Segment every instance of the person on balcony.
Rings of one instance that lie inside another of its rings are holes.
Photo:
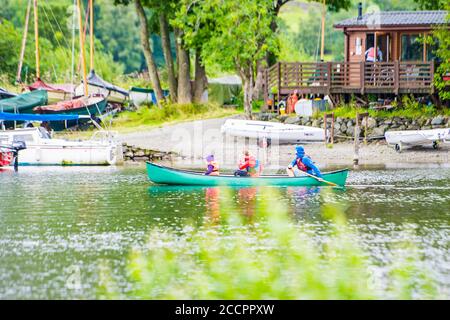
[[[365,53],[366,61],[369,62],[383,61],[383,55],[381,50],[377,45],[377,58],[375,55],[375,51],[374,47],[370,47]]]

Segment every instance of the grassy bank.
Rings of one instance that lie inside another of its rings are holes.
[[[104,126],[119,133],[134,132],[151,129],[159,126],[175,124],[181,122],[217,118],[221,118],[242,113],[239,109],[225,108],[212,104],[188,104],[184,105],[174,104],[169,104],[161,108],[153,106],[143,106],[135,111],[125,111],[118,114],[117,116],[104,119]],[[85,131],[64,131],[55,133],[55,137],[69,139],[86,139],[90,138],[96,129],[93,128]]]
[[[202,225],[189,224],[181,230],[155,227],[150,231],[148,241],[144,248],[132,250],[128,266],[129,282],[132,290],[122,294],[114,282],[112,271],[108,266],[101,266],[99,295],[104,298],[175,299],[417,299],[439,298],[435,283],[421,266],[422,257],[409,242],[392,244],[393,255],[384,267],[385,273],[381,276],[373,271],[377,263],[370,258],[370,254],[360,243],[362,238],[346,221],[345,215],[338,204],[323,207],[323,218],[329,220],[329,227],[321,232],[323,240],[318,241],[314,227],[295,223],[289,213],[288,205],[276,200],[276,189],[269,188],[252,200],[253,210],[243,212],[239,205],[230,201],[232,197],[223,189],[220,194],[221,201],[211,206],[211,213]],[[403,239],[410,239],[406,229]],[[333,194],[324,194],[329,200]]]
[[[377,110],[362,108],[357,108],[353,106],[349,105],[345,105],[326,112],[329,113],[334,111],[335,117],[350,118],[355,118],[357,113],[361,113],[368,112],[370,117],[383,118],[389,118],[400,117],[410,119],[417,119],[423,117],[433,117],[439,115],[450,116],[450,109],[446,109],[439,110],[432,106],[425,106],[425,105],[413,108],[401,107],[394,108],[393,110]],[[325,112],[320,112],[315,115],[314,118],[319,118],[324,116]]]
[[[218,118],[234,115],[240,112],[236,110],[223,108],[213,104],[187,104],[183,105],[179,104],[168,104],[161,108],[144,106],[139,108],[137,111],[126,111],[121,113],[113,119],[112,128],[119,131],[132,131],[145,129],[155,127],[164,124],[171,124],[184,121]]]

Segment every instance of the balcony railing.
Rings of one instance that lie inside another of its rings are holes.
[[[430,62],[324,62],[320,63],[280,62],[265,70],[265,94],[275,93],[278,97],[289,94],[296,90],[301,94],[333,94],[356,93],[362,94],[369,93],[389,93],[393,94],[406,93],[431,93],[433,89],[434,63]]]

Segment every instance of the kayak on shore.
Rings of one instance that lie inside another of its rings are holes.
[[[147,161],[147,172],[149,180],[156,184],[179,185],[215,186],[257,186],[261,185],[276,186],[328,186],[328,184],[320,181],[312,177],[307,176],[295,177],[289,177],[286,175],[263,175],[256,178],[246,177],[236,177],[232,175],[208,176],[201,172],[176,169],[155,164]],[[322,174],[322,179],[340,186],[345,186],[346,181],[349,169],[345,169]]]

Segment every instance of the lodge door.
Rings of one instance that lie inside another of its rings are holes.
[[[386,62],[393,61],[392,56],[392,35],[389,33],[368,33],[366,39],[366,49],[368,49],[376,46],[380,48],[381,52],[381,57],[377,55],[377,61],[381,61]]]

